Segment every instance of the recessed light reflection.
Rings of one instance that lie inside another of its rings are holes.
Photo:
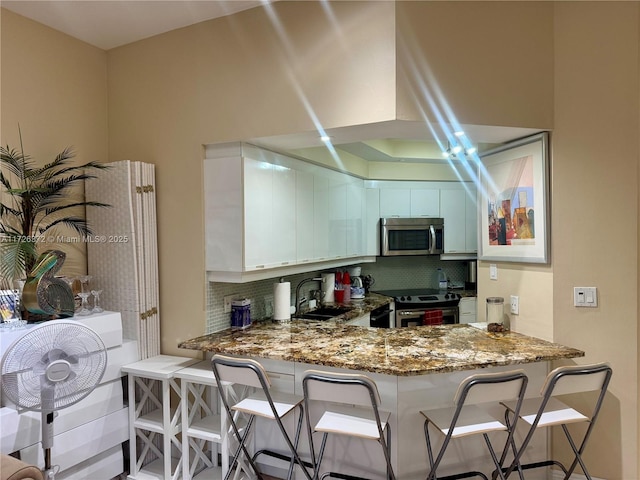
[[[320,137],[320,140],[325,143],[330,143],[331,139],[331,137],[325,135]]]
[[[454,134],[456,137],[462,137],[464,135],[464,131],[458,131],[454,132]]]

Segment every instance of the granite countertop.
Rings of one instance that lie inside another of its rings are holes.
[[[246,356],[304,363],[402,376],[408,376],[476,369],[494,366],[519,364],[585,356],[583,351],[513,332],[493,333],[467,325],[422,326],[418,327],[384,329],[353,326],[341,322],[327,321],[293,321],[285,323],[269,322],[258,323],[245,330],[239,331],[226,330],[179,343],[180,348],[232,355]]]

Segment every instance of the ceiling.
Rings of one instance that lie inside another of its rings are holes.
[[[280,0],[0,0],[0,6],[102,49],[107,50],[172,30],[215,18],[221,17]],[[443,126],[438,125],[428,128],[421,122],[392,121],[368,125],[328,130],[326,134],[338,152],[342,151],[370,161],[440,162],[444,161],[441,148],[434,139],[432,131],[443,132]],[[477,146],[479,150],[538,132],[531,129],[462,125],[467,138]],[[304,156],[304,148],[325,146],[317,131],[287,135],[246,139],[261,146],[284,152],[295,150],[298,156]]]
[[[215,18],[229,15],[277,0],[114,0],[0,0],[0,6],[105,50],[113,48],[176,29]]]

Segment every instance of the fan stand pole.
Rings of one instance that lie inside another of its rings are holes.
[[[44,451],[44,455],[45,469],[44,467],[45,480],[54,480],[55,472],[51,464],[51,449],[53,445],[53,423],[55,414],[54,411],[55,400],[54,402],[55,386],[49,383],[44,375],[41,378],[41,396],[42,412],[41,417],[42,439],[42,447]]]
[[[44,468],[45,480],[54,480],[55,474],[51,464],[51,449],[53,441],[53,427],[54,411],[47,411],[43,410],[41,419],[42,429],[42,445],[44,452],[44,460],[45,464]]]

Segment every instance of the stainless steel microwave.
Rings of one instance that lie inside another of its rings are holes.
[[[394,217],[392,218],[380,218],[380,236],[381,256],[426,255],[431,255],[444,253],[444,218],[404,218]]]

